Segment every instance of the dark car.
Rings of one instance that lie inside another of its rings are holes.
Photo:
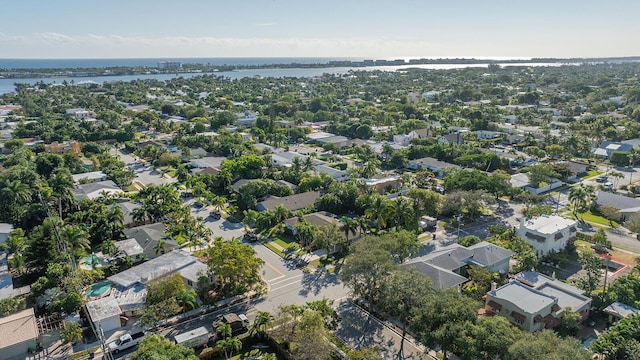
[[[213,218],[213,219],[218,220],[222,217],[221,216],[220,212],[216,211],[211,211],[209,215]]]
[[[251,232],[247,233],[245,233],[243,238],[244,238],[245,241],[253,242],[257,241],[257,236],[255,233]]]
[[[193,205],[194,207],[199,209],[203,207],[204,206],[201,202],[197,201],[193,203]]]

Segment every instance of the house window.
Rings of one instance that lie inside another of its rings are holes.
[[[193,284],[191,280],[187,280],[187,285],[191,287],[192,285],[193,287]]]

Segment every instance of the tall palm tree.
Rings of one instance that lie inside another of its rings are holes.
[[[78,226],[71,225],[67,225],[64,229],[62,236],[62,240],[63,240],[72,259],[72,266],[76,267],[75,266],[75,261],[85,252],[90,248],[89,236],[87,232],[82,229]]]
[[[571,188],[569,193],[568,200],[572,204],[573,208],[573,213],[576,218],[579,211],[582,211],[585,207],[587,203],[588,193],[586,189],[582,186],[575,186]]]
[[[221,349],[225,355],[225,359],[229,359],[235,352],[239,352],[242,347],[242,343],[237,337],[232,337],[227,339],[221,340],[216,343],[216,347]]]
[[[58,210],[60,218],[63,218],[63,205],[72,205],[74,198],[72,195],[71,190],[73,187],[73,180],[68,170],[64,169],[63,170],[54,172],[49,180],[49,184],[54,194],[57,199]]]
[[[287,219],[291,216],[291,213],[281,204],[280,204],[273,209],[275,221],[277,223],[279,223]]]
[[[401,227],[406,228],[414,218],[413,212],[413,208],[409,202],[403,197],[400,197],[395,200],[393,208],[394,217],[394,221],[396,228]]]
[[[226,340],[227,338],[231,337],[232,333],[232,329],[230,324],[226,323],[221,323],[216,329],[216,333],[224,339]]]
[[[378,194],[371,203],[369,208],[365,209],[365,216],[370,219],[374,219],[376,223],[376,231],[379,232],[383,228],[387,227],[387,218],[389,214],[389,206],[387,200]]]
[[[358,225],[356,220],[352,218],[346,216],[342,216],[340,220],[341,220],[342,224],[341,226],[341,230],[345,232],[345,237],[347,241],[350,239],[349,234],[350,233],[355,236],[356,234],[356,230],[358,229]]]
[[[266,329],[272,324],[273,320],[273,316],[269,312],[263,311],[259,311],[255,318],[251,328],[251,332],[257,334],[261,339],[266,332]]]
[[[0,197],[2,200],[0,203],[3,219],[8,222],[14,222],[15,218],[19,216],[19,208],[23,205],[31,201],[31,192],[28,185],[21,182],[21,181],[17,179],[15,180],[6,180],[0,192]]]

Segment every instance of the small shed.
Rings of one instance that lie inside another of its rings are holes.
[[[108,296],[103,298],[89,302],[86,305],[90,318],[97,330],[100,326],[104,332],[105,332],[120,328],[121,325],[120,320],[121,310],[115,297],[111,296]]]
[[[614,302],[602,310],[609,316],[609,322],[613,323],[614,322],[632,315],[640,314],[640,310],[626,304],[619,302]]]

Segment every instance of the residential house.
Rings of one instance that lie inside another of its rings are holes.
[[[45,151],[55,154],[63,154],[68,151],[69,151],[75,155],[79,155],[81,152],[81,144],[78,142],[72,141],[74,142],[66,142],[60,143],[55,141],[50,144],[45,145]]]
[[[85,184],[80,184],[74,189],[72,191],[73,194],[78,201],[87,200],[94,200],[104,195],[119,194],[123,192],[114,182],[110,180],[101,181]]]
[[[115,286],[124,290],[137,284],[144,285],[152,281],[178,273],[188,287],[196,289],[197,278],[193,274],[203,274],[209,276],[208,271],[208,267],[186,252],[181,250],[174,250],[111,276],[107,279],[113,282]]]
[[[310,191],[285,197],[269,196],[264,200],[257,203],[256,208],[257,211],[262,211],[274,209],[279,205],[283,205],[288,211],[297,211],[314,205],[315,201],[320,197],[320,192],[316,191]]]
[[[82,108],[76,108],[72,109],[69,109],[65,110],[65,114],[73,116],[76,120],[80,120],[90,118],[95,118],[96,116],[95,112],[91,111],[88,111]]]
[[[72,174],[72,178],[75,184],[86,183],[93,183],[97,182],[106,181],[107,180],[107,176],[104,172],[100,171],[93,171],[95,172],[91,172],[76,174]]]
[[[603,206],[611,206],[618,209],[621,214],[625,217],[629,217],[636,213],[640,211],[640,198],[634,198],[614,193],[603,191],[599,191],[595,199],[596,205],[600,207]]]
[[[363,182],[367,187],[373,187],[375,192],[379,194],[385,194],[388,190],[393,189],[399,188],[401,184],[399,176],[383,176],[379,177],[376,177],[369,179],[360,178],[359,181]]]
[[[568,308],[580,314],[582,320],[588,317],[591,303],[591,299],[584,295],[584,291],[558,280],[533,271],[526,271],[515,275],[510,282],[496,289],[493,289],[486,294],[485,305],[485,314],[503,316],[514,325],[525,331],[532,332],[539,330],[552,328],[560,324],[564,311]]]
[[[284,152],[271,154],[272,164],[277,167],[289,167],[292,165],[293,159],[298,158],[304,163],[308,156],[295,152],[286,151],[288,152]]]
[[[404,268],[412,268],[432,279],[434,289],[440,290],[452,288],[460,285],[468,281],[466,277],[466,267],[472,265],[480,266],[494,272],[505,274],[509,272],[509,261],[514,252],[484,241],[466,248],[458,244],[453,244],[425,256],[412,259],[401,266]]]
[[[437,139],[439,140],[437,140],[439,144],[449,144],[460,145],[464,143],[463,133],[461,132],[456,132],[458,133],[442,135],[442,136]]]
[[[594,154],[603,158],[609,158],[615,152],[629,152],[633,150],[633,146],[631,144],[620,142],[616,142],[604,141],[596,148],[593,151]]]
[[[556,253],[562,251],[565,247],[576,239],[577,225],[576,221],[568,219],[555,215],[544,215],[535,218],[529,219],[522,217],[518,233],[525,241],[531,245],[538,258],[545,256],[551,253]]]
[[[203,158],[194,159],[190,161],[189,166],[197,172],[207,168],[214,168],[219,169],[221,166],[223,161],[226,160],[226,157],[214,157],[208,156]]]
[[[144,253],[144,249],[140,245],[136,239],[131,238],[126,240],[116,241],[115,245],[118,250],[118,255],[115,257],[119,258],[130,257],[135,262],[142,260]]]
[[[39,331],[33,307],[28,309],[0,318],[0,360],[27,358],[29,351],[36,350]]]
[[[115,297],[116,296],[107,296],[102,298],[87,302],[86,305],[87,312],[93,324],[93,327],[97,329],[100,328],[105,332],[115,330],[121,327],[120,318],[122,311]]]
[[[241,194],[240,189],[245,185],[251,182],[254,179],[240,179],[236,181],[231,185],[231,189],[235,192],[239,194]]]
[[[427,128],[422,129],[417,129],[412,131],[407,134],[399,135],[393,135],[393,143],[398,144],[402,146],[406,146],[410,145],[411,140],[416,139],[422,139],[430,137],[432,133],[431,129]]]
[[[478,130],[473,132],[479,140],[480,139],[485,139],[489,140],[498,138],[500,137],[500,133],[496,131],[482,130]]]
[[[318,164],[320,165],[316,165],[316,173],[326,173],[330,177],[335,180],[342,182],[350,180],[349,174],[351,173],[347,170],[342,170],[322,164]]]
[[[518,173],[511,176],[510,182],[512,186],[528,191],[535,194],[541,194],[548,191],[555,189],[562,186],[562,181],[554,178],[549,180],[551,181],[548,184],[538,188],[534,188],[531,183],[529,178],[526,173]]]
[[[615,302],[603,309],[604,313],[608,315],[608,322],[612,323],[627,317],[634,315],[640,315],[640,310],[626,304],[619,302]]]
[[[135,221],[134,216],[134,211],[142,207],[142,204],[136,203],[129,201],[125,201],[121,202],[109,206],[117,206],[121,208],[123,216],[123,226],[126,228],[130,228],[136,226],[141,225],[145,222],[140,223]]]
[[[435,173],[437,178],[442,178],[445,170],[450,169],[460,169],[459,165],[456,165],[445,162],[429,157],[419,159],[411,160],[405,167],[410,170],[417,171],[421,169],[426,169],[431,171]]]
[[[258,117],[257,113],[250,111],[244,111],[246,112],[242,112],[236,113],[237,119],[235,123],[235,125],[239,126],[252,127],[255,122],[257,121]]]
[[[321,211],[303,215],[303,220],[310,224],[314,225],[318,227],[325,226],[330,226],[335,223],[338,227],[342,227],[342,222],[338,219],[336,215],[332,213],[324,211]],[[295,227],[295,225],[299,223],[299,219],[297,216],[285,220],[285,225],[286,229],[290,231],[294,236],[297,234]],[[346,240],[351,241],[358,239],[360,236],[360,234],[356,232],[349,232]]]
[[[179,248],[180,246],[175,240],[170,237],[165,235],[165,225],[159,222],[157,223],[149,224],[126,229],[122,231],[126,237],[135,239],[143,250],[148,259],[152,259],[161,255],[172,251]]]

